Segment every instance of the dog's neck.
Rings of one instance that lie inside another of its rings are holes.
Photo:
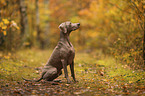
[[[63,43],[67,42],[70,46],[71,47],[72,47],[70,42],[69,35],[68,33],[64,34],[61,30],[60,35],[60,41],[65,42]]]

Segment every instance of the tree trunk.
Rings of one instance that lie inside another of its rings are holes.
[[[28,26],[27,12],[25,11],[27,11],[26,8],[25,4],[25,0],[19,0],[19,4],[20,8],[19,11],[20,9],[20,18],[21,32],[21,37],[23,38],[24,35]]]
[[[144,34],[143,43],[143,59],[144,61],[143,62],[145,67],[145,17],[144,15],[144,19],[143,24],[144,22],[143,27]],[[145,9],[143,14],[145,15]]]
[[[40,24],[39,15],[39,9],[38,2],[39,4],[38,0],[35,0],[35,4],[36,12],[36,25],[37,37],[37,41],[40,42],[40,29],[39,22]]]
[[[47,18],[45,22],[46,24],[45,23],[45,28],[44,32],[45,36],[44,42],[45,46],[43,44],[43,47],[48,47],[49,45],[49,36],[48,35],[50,31],[50,22],[49,21],[50,15],[48,13],[44,15],[47,17]],[[44,0],[45,11],[48,11],[49,9],[49,0]]]

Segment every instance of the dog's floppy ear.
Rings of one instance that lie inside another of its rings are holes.
[[[67,30],[66,25],[67,24],[63,23],[61,24],[60,24],[58,28],[62,31],[62,32],[67,33]]]

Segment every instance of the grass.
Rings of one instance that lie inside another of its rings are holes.
[[[46,63],[46,62],[49,57],[50,51],[45,51],[35,50],[36,51],[28,50],[24,50],[20,51],[14,54],[4,55],[1,59],[0,64],[1,62],[0,68],[0,72],[3,74],[0,74],[0,78],[3,79],[5,79],[9,81],[9,80],[13,80],[17,81],[22,80],[21,77],[24,76],[31,75],[28,77],[35,77],[39,74],[36,74],[36,72],[35,68],[42,66],[41,67]],[[44,52],[48,52],[46,53]],[[49,54],[49,55],[46,55],[48,54]],[[30,74],[31,73],[33,74]]]
[[[131,69],[128,65],[118,63],[114,58],[110,56],[106,56],[101,53],[92,53],[94,54],[81,53],[77,52],[76,54],[75,61],[75,69],[76,77],[79,82],[77,83],[72,83],[71,85],[67,85],[63,75],[59,77],[60,80],[61,78],[63,82],[61,86],[61,89],[67,90],[67,92],[62,94],[84,95],[86,96],[89,95],[111,95],[109,94],[116,95],[145,95],[145,72],[142,70],[135,70]],[[4,55],[0,53],[1,58],[0,65],[0,85],[5,87],[7,83],[15,84],[13,83],[16,82],[22,81],[21,76],[31,79],[40,77],[40,71],[36,70],[36,68],[41,67],[43,67],[47,61],[49,57],[52,52],[52,50],[44,50],[28,49],[30,50],[25,50],[17,51],[19,52],[13,54],[9,53],[8,55]],[[69,90],[68,92],[68,88],[71,89],[73,88],[73,91]],[[70,70],[69,73],[70,75]]]

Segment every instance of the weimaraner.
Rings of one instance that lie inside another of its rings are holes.
[[[70,32],[75,30],[79,28],[80,27],[80,23],[72,23],[68,21],[69,22],[65,22],[59,25],[60,33],[60,39],[51,56],[46,64],[42,70],[42,73],[40,79],[36,80],[28,80],[22,77],[25,81],[34,81],[38,82],[42,80],[43,79],[48,81],[52,81],[62,74],[62,67],[64,70],[66,80],[67,78],[67,83],[70,83],[71,82],[68,76],[67,65],[70,65],[71,75],[72,76],[74,81],[76,82],[74,71],[74,64],[75,50],[73,46],[70,41],[69,36]]]

